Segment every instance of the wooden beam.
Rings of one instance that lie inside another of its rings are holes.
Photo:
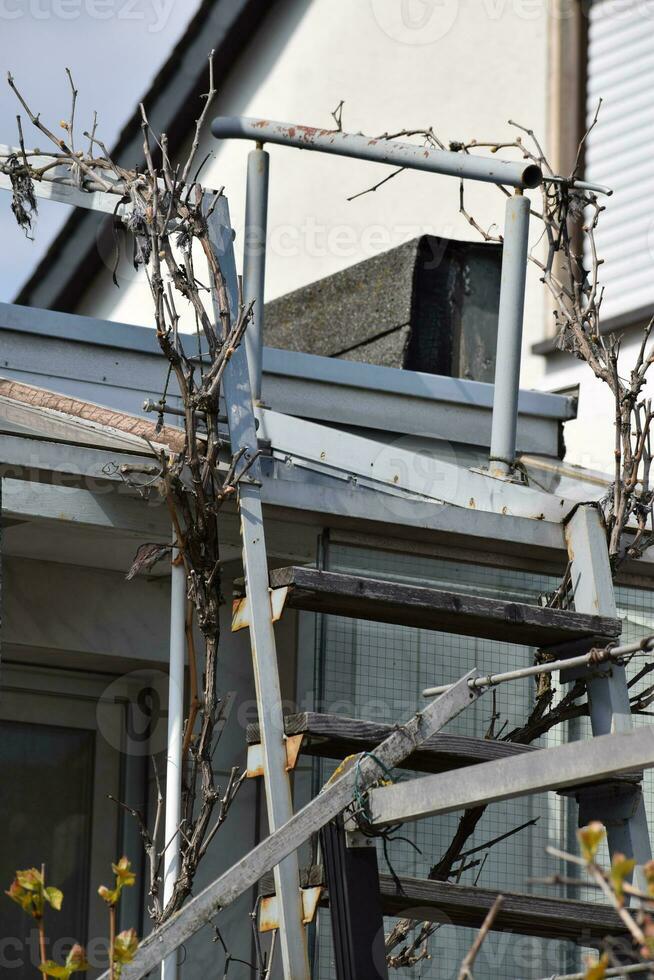
[[[392,732],[394,726],[336,715],[311,712],[285,716],[285,734],[290,737],[303,736],[301,752],[309,756],[340,760],[358,752],[370,751]],[[403,768],[425,773],[440,773],[473,765],[520,756],[539,751],[534,745],[440,732],[430,738],[403,763]],[[608,780],[601,780],[601,786],[624,784],[634,786],[642,781],[642,769],[618,774]],[[247,725],[246,734],[248,745],[256,745],[259,741],[259,727],[257,723]],[[585,786],[563,790],[561,795],[572,795],[592,788]]]
[[[504,902],[493,926],[494,931],[569,941],[582,946],[599,946],[607,936],[623,937],[626,930],[616,911],[607,905],[570,899],[502,891]],[[400,875],[401,892],[390,874],[379,874],[379,884],[384,915],[405,917],[421,921],[450,923],[456,926],[479,928],[500,892],[496,890]],[[314,866],[301,872],[302,885],[324,885],[324,876],[322,867]],[[274,893],[273,875],[266,875],[261,881],[259,893],[264,896]],[[329,893],[326,889],[321,896],[321,904],[329,905]]]
[[[615,640],[621,630],[620,621],[615,618],[577,613],[573,611],[553,609],[424,587],[318,570],[310,567],[293,566],[272,571],[270,577],[271,588],[288,587],[287,605],[313,611],[424,628],[539,647],[550,647],[582,641],[590,646]]]
[[[285,717],[285,732],[287,736],[304,735],[302,750],[305,754],[322,758],[341,759],[360,751],[370,751],[392,732],[394,726],[329,714],[303,712]],[[525,754],[536,750],[533,746],[454,734],[438,733],[429,739],[403,763],[404,768],[426,773],[437,773],[470,765]],[[247,726],[247,744],[257,744],[259,740],[259,725],[255,723]]]
[[[426,776],[370,791],[369,802],[372,824],[383,826],[443,814],[537,793],[600,782],[617,774],[654,766],[654,726],[648,725],[618,734],[609,734],[536,751],[530,754],[463,768],[454,772]]]

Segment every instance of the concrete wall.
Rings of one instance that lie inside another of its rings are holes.
[[[344,129],[375,134],[432,126],[445,142],[472,138],[500,140],[513,134],[506,120],[514,118],[544,135],[546,126],[547,3],[533,0],[446,0],[442,3],[386,0],[281,0],[251,43],[215,102],[215,114],[247,114],[326,126],[334,125],[330,112],[344,99]],[[390,173],[386,167],[272,147],[268,296],[272,298],[423,233],[459,238],[475,238],[476,234],[458,214],[458,181],[426,174],[404,173],[376,192],[348,203],[347,198]],[[136,323],[151,323],[150,302],[146,286],[126,260],[120,266],[120,291],[111,284],[112,257],[107,255],[107,270],[81,296],[78,312]],[[210,149],[214,154],[203,175],[207,186],[225,186],[237,232],[237,253],[240,258],[245,166],[249,144],[235,142],[220,147],[209,137],[200,149],[199,160]],[[541,360],[528,355],[529,345],[542,337],[544,314],[542,289],[533,275],[529,288],[523,383],[529,387],[540,372]],[[492,186],[470,185],[469,206],[483,226],[503,222],[504,197]]]

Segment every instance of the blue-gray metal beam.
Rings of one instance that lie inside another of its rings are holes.
[[[261,400],[263,347],[264,299],[269,174],[269,154],[260,146],[248,154],[244,240],[243,269],[243,289],[245,306],[254,303],[252,319],[246,328],[245,341],[253,400],[255,404]]]
[[[584,505],[577,508],[565,529],[571,569],[575,609],[581,612],[617,617],[617,612],[605,531],[598,508],[590,505]],[[609,792],[597,797],[595,818],[606,823],[610,853],[620,852],[636,859],[637,864],[633,879],[638,888],[647,889],[641,867],[653,857],[641,787],[635,785],[628,794],[627,800]],[[595,671],[587,680],[591,724],[594,735],[599,736],[609,733],[630,731],[633,724],[631,714],[625,667],[613,665],[604,672]]]
[[[507,199],[506,204],[497,343],[490,453],[490,472],[498,476],[506,476],[511,472],[515,457],[522,336],[527,262],[530,207],[530,200],[519,193]]]
[[[236,117],[217,117],[212,124],[212,134],[219,139],[241,138],[262,143],[272,143],[429,172],[521,188],[534,188],[542,182],[542,173],[537,165],[524,162],[510,162],[476,155],[441,150],[404,142],[274,121],[258,118]]]
[[[469,682],[477,673],[473,669],[448,691],[410,719],[406,724],[400,725],[371,754],[362,754],[356,764],[343,765],[332,777],[319,794],[304,807],[286,824],[267,838],[208,886],[162,926],[143,940],[132,962],[124,966],[120,980],[141,980],[164,958],[186,941],[212,919],[218,911],[231,904],[275,865],[293,853],[314,834],[343,811],[352,801],[356,787],[363,793],[388,769],[396,768],[419,746],[477,700],[480,692],[469,689]],[[98,980],[109,980],[108,970]]]
[[[589,783],[634,769],[654,767],[654,726],[644,726],[621,734],[597,737],[585,742],[574,742],[520,756],[469,766],[453,771],[413,779],[370,791],[369,806],[371,823],[380,827],[490,804],[536,793],[568,788]]]
[[[260,484],[261,468],[257,459],[249,470],[249,479],[239,485],[238,501],[241,524],[242,550],[246,589],[250,604],[249,625],[259,723],[264,760],[264,779],[268,822],[272,833],[292,819],[293,807],[287,762],[281,692],[274,628],[271,613],[268,564],[263,521]],[[304,924],[297,853],[291,852],[274,868],[275,888],[279,905],[279,934],[285,980],[311,980]],[[224,374],[224,388],[232,453],[244,449],[248,460],[257,452],[257,439],[246,352],[243,345],[239,345],[228,362]],[[209,238],[226,280],[233,323],[238,313],[238,291],[228,207],[225,199],[221,197],[208,220]],[[220,310],[213,295],[215,322],[220,325]]]

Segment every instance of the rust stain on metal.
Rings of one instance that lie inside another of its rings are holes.
[[[289,591],[288,585],[280,588],[270,590],[271,612],[271,617],[273,622],[278,622],[281,618]]]
[[[232,622],[231,629],[233,633],[249,627],[250,623],[250,613],[249,598],[246,596],[235,598],[232,605]],[[272,622],[276,622],[281,619],[289,589],[287,585],[278,589],[269,590],[270,600],[270,614]]]
[[[261,743],[255,743],[248,746],[247,751],[246,774],[246,778],[257,778],[264,775],[264,766],[263,751]],[[304,737],[303,734],[289,736],[284,736],[286,755],[286,771],[290,772],[294,770],[297,764],[301,751]]]
[[[304,737],[302,733],[297,735],[289,736],[285,736],[287,765],[286,764],[286,771],[293,771],[296,767],[301,750]]]
[[[259,932],[267,932],[279,928],[279,917],[277,895],[262,897],[259,908]],[[303,915],[303,924],[308,925],[314,920],[318,906],[324,887],[324,885],[300,889],[302,899]]]
[[[231,629],[233,633],[249,626],[249,605],[247,596],[233,599],[232,610],[232,622]]]
[[[259,743],[253,745],[249,745],[247,749],[246,778],[250,779],[263,776],[263,754],[261,744]]]
[[[259,932],[267,932],[278,928],[278,905],[276,895],[261,898],[259,909]]]
[[[302,894],[303,914],[303,924],[309,924],[314,920],[318,906],[323,890],[323,886],[313,886],[315,887],[301,889]]]
[[[472,496],[469,501],[469,507],[473,509],[477,508],[476,507],[476,503],[474,498]]]

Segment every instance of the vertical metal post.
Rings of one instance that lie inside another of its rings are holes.
[[[265,273],[269,172],[269,155],[261,143],[248,155],[247,172],[243,265],[243,289],[245,306],[254,302],[253,317],[246,330],[245,341],[253,402],[258,403],[261,398]]]
[[[187,587],[185,568],[179,559],[179,552],[173,547],[171,570],[170,643],[168,716],[165,816],[165,836],[163,898],[165,905],[171,897],[179,869],[179,855],[180,851],[179,828],[181,817],[182,745],[184,710],[183,696],[186,643],[185,630],[186,596]],[[162,980],[177,980],[177,952],[162,960]]]
[[[388,980],[389,976],[386,957],[383,913],[379,885],[379,872],[374,839],[366,838],[352,846],[354,841],[346,839],[342,815],[323,828],[320,836],[329,897],[329,905],[334,947],[336,980]]]
[[[575,608],[581,612],[616,617],[617,613],[605,532],[598,509],[591,505],[580,505],[566,526],[566,536],[570,560]],[[582,813],[583,823],[588,818],[601,820],[606,824],[611,853],[621,852],[636,859],[637,865],[633,876],[636,886],[646,891],[646,884],[640,868],[653,857],[641,787],[637,784],[614,786],[609,785],[593,792],[584,809],[592,808],[593,812]],[[587,680],[587,687],[593,736],[626,731],[633,727],[625,667],[613,664],[604,671],[596,671]]]
[[[520,191],[508,198],[506,206],[499,309],[490,453],[490,473],[503,478],[511,473],[515,457],[521,352],[528,245],[530,202]]]
[[[260,488],[261,466],[256,459],[246,478],[239,485],[238,503],[240,512],[243,560],[247,596],[249,600],[249,629],[264,766],[264,779],[269,830],[271,834],[294,816],[284,734],[284,719],[274,629],[270,599],[268,563],[264,530]],[[311,980],[303,915],[297,852],[293,852],[274,868],[275,892],[278,897],[280,946],[285,980]],[[225,401],[232,453],[244,448],[246,461],[257,451],[257,438],[247,359],[243,345],[238,346],[229,360],[223,376]],[[232,318],[237,313],[237,288],[230,222],[227,201],[221,198],[208,220],[210,241],[226,280]],[[214,295],[214,311],[218,323],[220,312]]]

